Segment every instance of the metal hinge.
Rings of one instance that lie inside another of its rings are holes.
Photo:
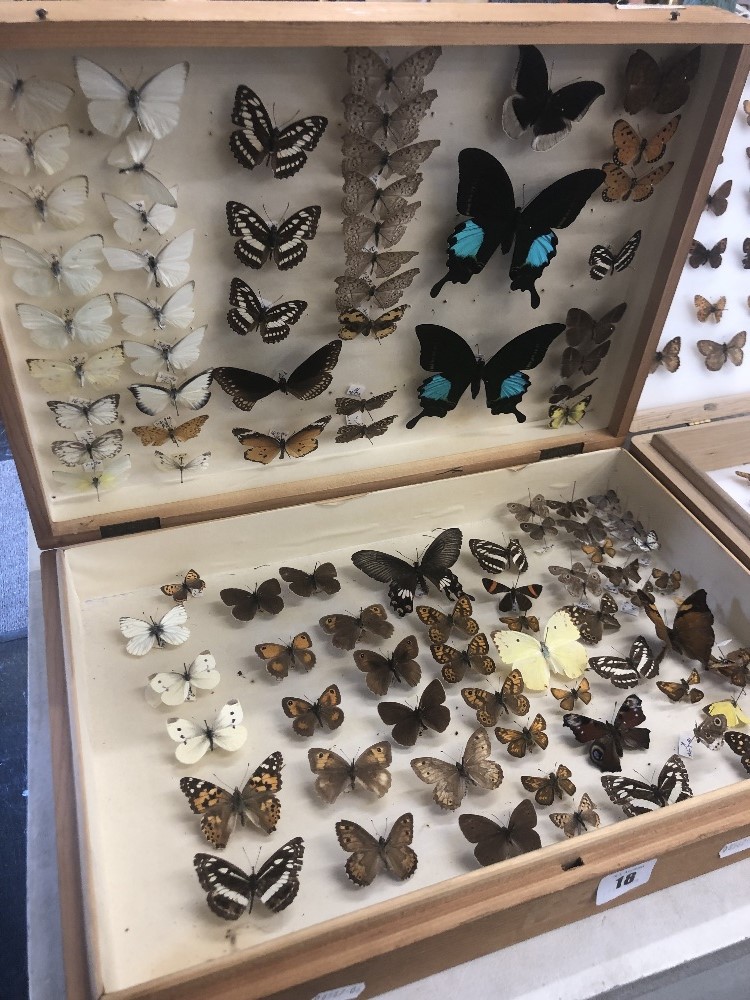
[[[101,526],[100,533],[102,538],[107,538],[139,533],[159,529],[161,525],[159,516],[145,519]]]
[[[577,455],[583,453],[584,446],[584,442],[577,442],[572,444],[544,449],[540,450],[539,457],[540,461],[544,460],[572,455]]]

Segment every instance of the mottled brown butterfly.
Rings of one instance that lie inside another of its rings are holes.
[[[282,699],[282,707],[286,716],[293,720],[292,725],[294,730],[298,735],[306,737],[313,734],[317,726],[332,731],[338,728],[344,720],[344,713],[340,707],[341,697],[339,689],[336,685],[330,685],[321,695],[318,700],[313,703],[301,698],[289,697]]]
[[[568,767],[560,764],[556,771],[550,772],[545,776],[541,777],[525,775],[521,777],[521,783],[526,790],[535,793],[535,800],[539,805],[546,806],[551,805],[555,798],[562,799],[565,795],[574,796],[576,789],[575,784],[571,781],[572,773]]]
[[[473,636],[478,632],[479,626],[472,616],[472,604],[468,595],[463,594],[456,601],[452,612],[446,613],[430,606],[417,606],[415,610],[418,617],[422,623],[428,626],[428,636],[430,643],[443,643],[449,639],[454,629],[467,637]]]
[[[697,670],[693,670],[688,677],[677,682],[657,681],[657,688],[664,693],[672,702],[689,701],[692,705],[702,700],[704,696],[704,692],[694,686],[700,683],[700,676]]]
[[[550,692],[555,699],[559,702],[561,708],[565,711],[572,711],[579,699],[584,704],[589,704],[591,700],[592,696],[588,679],[584,677],[577,686],[570,688],[561,688],[551,687]]]
[[[323,748],[311,748],[308,752],[308,759],[311,771],[316,775],[315,788],[320,797],[329,804],[335,801],[348,785],[349,790],[353,790],[358,782],[375,795],[381,797],[387,793],[391,785],[391,775],[388,769],[392,760],[391,745],[386,741],[382,741],[367,748],[355,760],[348,760],[332,750]]]
[[[541,714],[537,714],[530,724],[519,730],[501,727],[495,728],[495,733],[499,741],[505,745],[509,754],[517,758],[523,758],[527,752],[532,753],[535,745],[544,750],[548,745],[549,739],[545,732],[546,722]]]
[[[500,692],[492,691],[480,688],[465,688],[460,692],[466,704],[476,712],[477,721],[483,726],[488,728],[494,726],[497,722],[501,712],[522,716],[528,715],[530,708],[529,699],[523,694],[524,688],[524,680],[519,670],[512,670],[504,681]]]
[[[343,614],[334,614],[325,616],[320,619],[319,624],[327,634],[331,636],[332,643],[336,648],[351,650],[368,635],[383,638],[390,638],[395,628],[387,619],[387,613],[382,605],[376,604],[362,609],[358,616]]]
[[[554,825],[563,830],[566,837],[570,838],[588,831],[589,827],[600,827],[600,818],[595,809],[595,804],[587,793],[583,793],[577,810],[571,813],[549,813],[549,818]]]
[[[439,663],[443,665],[441,673],[443,680],[449,683],[456,683],[462,680],[467,670],[470,669],[486,676],[495,671],[495,662],[488,656],[489,648],[489,643],[484,633],[477,633],[469,642],[466,650],[460,650],[444,643],[432,644],[430,648],[433,658]]]
[[[199,573],[193,569],[189,569],[185,575],[182,583],[172,583],[164,585],[160,588],[161,592],[168,596],[172,597],[175,602],[180,603],[184,602],[190,597],[197,597],[202,595],[207,584],[200,577]]]
[[[413,814],[405,813],[396,820],[387,836],[376,838],[354,821],[341,820],[336,823],[336,832],[340,847],[351,855],[345,865],[346,874],[357,886],[370,885],[381,870],[385,869],[395,878],[403,881],[412,876],[417,868],[418,858],[411,846],[413,835]]]

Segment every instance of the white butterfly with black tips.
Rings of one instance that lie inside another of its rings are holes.
[[[637,816],[685,800],[693,795],[689,782],[689,776],[683,760],[676,754],[669,757],[661,770],[656,783],[652,784],[628,777],[612,775],[602,775],[602,785],[613,803],[620,806],[627,816]]]
[[[55,441],[51,443],[51,449],[55,455],[64,465],[72,467],[83,465],[90,467],[96,466],[109,459],[116,457],[122,449],[123,433],[121,429],[113,429],[97,437],[91,437],[91,432],[79,440]]]
[[[189,764],[197,762],[208,752],[219,748],[229,752],[234,752],[243,746],[247,738],[247,729],[241,725],[243,718],[243,710],[238,700],[232,698],[220,709],[212,723],[204,721],[197,723],[191,720],[173,717],[167,719],[166,726],[168,734],[178,745],[175,750],[175,757],[182,763]]]
[[[119,394],[110,394],[93,401],[75,398],[71,398],[68,402],[57,400],[47,401],[47,405],[52,412],[58,425],[66,429],[77,430],[84,430],[88,427],[95,426],[105,426],[115,422],[118,418]]]
[[[610,246],[595,245],[590,252],[589,262],[591,279],[601,280],[607,276],[625,270],[633,261],[641,239],[641,231],[637,230],[626,242],[618,253],[614,254]]]
[[[187,611],[181,603],[167,612],[157,621],[151,618],[147,621],[131,617],[124,616],[119,619],[119,626],[122,633],[129,641],[126,645],[126,651],[132,655],[139,656],[145,655],[156,645],[162,649],[167,645],[179,645],[188,640],[191,631],[184,625],[187,619]]]
[[[156,673],[149,677],[147,689],[147,700],[153,704],[177,705],[196,699],[196,690],[213,690],[220,682],[220,674],[216,667],[216,659],[208,650],[204,650],[189,664],[183,664],[182,670]]]
[[[102,247],[102,251],[110,267],[115,271],[130,270],[145,270],[148,275],[148,286],[153,282],[155,286],[171,288],[179,285],[187,278],[190,269],[189,258],[193,248],[194,230],[191,229],[176,237],[156,252],[130,250],[118,247]]]
[[[127,387],[135,398],[137,409],[150,416],[154,416],[171,404],[179,415],[180,407],[195,410],[205,407],[211,396],[210,388],[213,376],[213,369],[208,369],[188,379],[180,385],[175,384],[163,386],[159,385],[135,384]]]
[[[307,242],[315,237],[321,212],[320,206],[312,205],[301,209],[279,223],[267,223],[251,208],[235,201],[228,201],[226,207],[227,220],[230,234],[239,238],[234,247],[235,254],[242,263],[254,269],[260,269],[270,258],[281,271],[293,268],[304,260],[308,251]]]
[[[252,170],[264,161],[273,167],[274,176],[278,179],[288,178],[297,173],[306,163],[308,153],[314,150],[323,135],[329,120],[322,116],[311,116],[295,121],[281,129],[275,128],[265,106],[258,95],[246,85],[237,86],[231,120],[239,129],[231,134],[229,143],[232,154],[242,166]]]
[[[286,843],[267,859],[256,873],[254,869],[248,874],[238,867],[214,855],[199,853],[194,856],[194,864],[201,886],[207,893],[207,903],[212,911],[225,920],[237,920],[246,910],[251,913],[256,897],[273,912],[280,912],[294,900],[300,888],[299,878],[304,854],[304,843],[301,837],[296,837]]]

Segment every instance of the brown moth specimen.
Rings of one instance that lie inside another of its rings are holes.
[[[304,598],[320,593],[331,595],[340,591],[341,585],[337,578],[337,572],[335,566],[328,561],[314,568],[312,574],[287,566],[280,567],[279,572],[280,577],[287,583],[292,593]]]
[[[665,347],[656,351],[650,367],[650,374],[655,373],[662,365],[668,373],[675,373],[680,366],[680,360],[679,355],[681,347],[681,337],[677,336],[668,341]]]
[[[418,859],[411,846],[413,835],[413,814],[405,813],[396,820],[387,836],[376,838],[354,821],[341,820],[336,823],[336,832],[340,847],[351,855],[345,865],[346,875],[358,886],[370,885],[381,870],[385,869],[395,878],[403,881],[412,876],[417,867]]]
[[[311,771],[316,775],[315,788],[320,797],[329,804],[335,801],[348,785],[352,791],[358,782],[371,792],[379,797],[385,796],[391,785],[391,775],[388,769],[392,761],[391,745],[386,741],[382,741],[367,748],[354,760],[348,760],[331,750],[323,748],[311,748],[308,752],[308,759]]]
[[[455,763],[432,757],[424,757],[412,759],[411,766],[417,777],[425,783],[434,785],[433,799],[443,810],[454,810],[460,805],[470,786],[491,789],[498,788],[503,779],[503,771],[499,764],[489,759],[491,751],[490,741],[484,728],[479,728],[469,737],[461,760]]]
[[[202,415],[193,418],[175,427],[170,418],[163,418],[148,426],[138,426],[131,428],[144,446],[155,446],[160,447],[170,440],[174,445],[179,445],[197,436],[208,419],[208,415]]]
[[[277,615],[283,610],[284,602],[280,595],[282,589],[277,579],[269,578],[250,591],[240,588],[226,588],[221,590],[219,596],[223,603],[231,609],[232,616],[237,620],[245,622],[252,620],[259,611],[272,615]]]

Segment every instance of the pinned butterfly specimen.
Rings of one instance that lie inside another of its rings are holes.
[[[471,388],[472,399],[477,399],[481,383],[484,383],[487,407],[493,415],[512,413],[518,422],[525,422],[526,416],[517,409],[531,382],[525,371],[535,368],[542,362],[550,345],[563,332],[564,326],[558,323],[539,326],[526,331],[509,341],[487,360],[476,356],[471,348],[461,336],[448,328],[431,324],[419,324],[415,331],[420,344],[420,365],[426,371],[435,373],[423,381],[418,389],[419,402],[422,408],[419,414],[407,422],[406,427],[412,429],[423,416],[442,418],[454,409],[467,389]]]
[[[475,844],[474,856],[483,867],[541,848],[541,838],[535,829],[537,822],[537,814],[530,800],[524,799],[512,811],[507,826],[502,826],[490,819],[476,814],[462,814],[459,818],[459,826],[464,836],[470,843]]]
[[[102,294],[90,300],[75,310],[68,308],[60,313],[54,312],[26,303],[17,303],[16,308],[22,326],[30,332],[31,338],[39,346],[50,349],[67,349],[72,341],[79,341],[86,347],[96,346],[107,340],[112,332],[112,327],[107,321],[112,314],[111,300],[108,294]]]
[[[574,387],[565,383],[558,384],[553,387],[548,400],[549,404],[557,404],[564,401],[573,399],[578,396],[598,380],[595,378],[585,382],[578,386]],[[610,345],[608,343],[605,345],[607,349],[605,353],[607,353]]]
[[[177,446],[199,435],[204,424],[208,419],[208,415],[202,415],[185,422],[177,426],[173,425],[170,418],[163,418],[148,426],[137,426],[132,428],[133,433],[138,437],[143,446],[161,446],[168,441]]]
[[[499,612],[506,614],[516,608],[522,612],[530,610],[532,606],[532,600],[537,599],[543,590],[543,585],[535,584],[520,586],[507,586],[497,581],[482,577],[482,583],[486,591],[492,595],[499,593],[501,596],[498,603]]]
[[[503,779],[503,770],[499,764],[489,759],[491,751],[490,741],[485,729],[480,727],[469,737],[461,760],[453,763],[436,757],[423,757],[412,759],[410,764],[417,777],[426,784],[434,785],[433,799],[443,810],[454,810],[459,807],[469,788],[473,786],[488,790],[498,788]]]
[[[367,337],[371,336],[376,340],[381,340],[393,333],[409,305],[403,304],[385,312],[375,318],[370,317],[358,309],[345,310],[339,313],[339,337],[343,340],[351,340],[360,335]]]
[[[656,568],[652,570],[652,576],[655,588],[666,593],[672,593],[679,589],[681,585],[681,572],[675,569],[670,573],[660,569]]]
[[[247,738],[247,729],[241,725],[243,718],[243,710],[238,700],[232,699],[221,708],[212,722],[197,723],[191,720],[173,717],[166,720],[167,733],[178,745],[175,751],[176,759],[182,763],[189,764],[197,762],[208,752],[214,752],[217,748],[230,752],[234,752],[243,746]]]
[[[469,549],[485,572],[497,574],[507,569],[519,574],[528,570],[528,560],[522,545],[517,538],[511,538],[506,546],[497,543],[474,538],[469,540]]]
[[[692,240],[690,252],[688,258],[689,265],[694,269],[706,264],[709,264],[712,269],[717,269],[722,263],[722,256],[727,247],[727,238],[723,238],[710,249],[706,247],[699,241],[695,239]]]
[[[479,627],[472,615],[472,605],[469,597],[465,593],[457,599],[452,612],[447,614],[430,606],[416,606],[416,613],[422,623],[428,626],[428,636],[430,643],[444,643],[449,639],[454,629],[463,635],[470,637],[477,634]]]
[[[47,401],[47,405],[53,414],[57,425],[66,429],[81,430],[96,426],[106,426],[116,421],[118,417],[119,394],[111,394],[92,401],[80,399],[72,399],[68,402],[56,400]]]
[[[692,670],[689,676],[677,682],[657,681],[657,687],[673,702],[687,701],[694,704],[702,700],[704,696],[704,692],[694,686],[700,683],[700,676],[697,670]]]
[[[197,361],[206,328],[204,326],[191,332],[172,345],[159,341],[152,345],[147,345],[132,341],[123,341],[122,346],[125,356],[131,359],[131,367],[138,374],[154,378],[162,369],[166,369],[170,374],[187,369]]]
[[[275,179],[284,179],[295,175],[306,163],[308,153],[314,150],[322,137],[328,124],[328,119],[322,116],[309,116],[293,122],[281,129],[274,127],[267,109],[257,94],[246,85],[239,85],[236,90],[231,120],[239,128],[231,134],[229,142],[230,151],[241,166],[251,170],[264,162],[272,167]]]
[[[694,297],[694,303],[696,311],[696,317],[701,322],[705,322],[712,317],[717,324],[721,321],[726,305],[726,296],[721,296],[714,304],[702,296],[697,293]]]
[[[316,701],[312,703],[303,698],[289,697],[282,699],[282,708],[286,716],[292,720],[292,727],[297,734],[304,737],[312,736],[317,726],[330,731],[337,729],[344,722],[344,713],[340,707],[341,697],[338,687],[334,684],[329,686]]]
[[[54,441],[51,445],[51,450],[63,465],[73,467],[87,463],[87,467],[95,466],[115,457],[121,452],[123,435],[121,430],[115,429],[106,432],[98,437],[83,437],[79,440],[63,441]]]
[[[223,603],[231,609],[232,616],[237,620],[245,622],[253,620],[259,611],[274,616],[278,614],[283,610],[284,602],[281,596],[281,588],[277,579],[269,578],[250,591],[239,588],[225,588],[220,591],[219,596]]]
[[[599,828],[601,819],[595,809],[595,804],[587,793],[583,793],[577,810],[571,813],[550,813],[549,818],[554,825],[563,830],[566,837],[570,838],[588,832],[589,827]]]
[[[656,187],[670,172],[675,163],[671,161],[661,165],[638,177],[630,174],[614,163],[605,163],[602,167],[605,177],[605,186],[601,196],[604,202],[611,203],[619,201],[625,202],[631,199],[635,203],[640,203],[651,197]]]
[[[260,643],[255,646],[255,651],[258,656],[265,661],[267,670],[270,675],[278,679],[286,677],[291,666],[297,666],[306,671],[312,669],[316,662],[316,657],[312,650],[312,640],[307,632],[301,632],[293,637],[288,644],[278,643]]]
[[[332,804],[346,788],[353,791],[358,782],[371,792],[380,798],[387,793],[391,785],[391,775],[388,769],[392,761],[391,747],[387,740],[366,748],[355,760],[348,760],[331,750],[323,748],[311,748],[308,752],[309,769],[316,775],[315,788],[317,793],[327,803]]]
[[[466,704],[476,712],[477,721],[484,727],[489,728],[495,726],[501,713],[512,714],[523,717],[529,713],[530,705],[528,698],[523,694],[524,688],[523,677],[519,671],[513,670],[508,675],[502,685],[500,692],[478,688],[462,688],[461,694]]]
[[[146,135],[135,133],[129,133],[121,144],[115,147],[107,157],[107,164],[118,168],[118,173],[133,180],[140,191],[157,205],[156,214],[165,233],[174,223],[177,188],[170,189],[152,172],[145,166],[154,148],[154,139]],[[113,204],[111,195],[104,194],[103,198],[112,215],[125,226],[126,236],[115,226],[117,233],[129,242],[134,242],[138,237],[138,223],[141,227],[141,235],[148,227],[148,223],[144,226],[142,220],[124,217],[131,215],[123,206],[128,204],[115,199]]]
[[[271,434],[267,435],[244,428],[234,428],[232,432],[245,449],[244,456],[245,460],[263,464],[267,464],[277,457],[281,460],[286,457],[301,458],[317,450],[319,437],[331,419],[330,415],[317,420],[291,435]]]
[[[189,639],[190,630],[185,627],[187,612],[183,604],[179,604],[166,613],[156,622],[152,617],[147,621],[130,617],[120,617],[119,624],[122,634],[129,640],[125,650],[132,655],[141,656],[149,652],[155,645],[162,649],[167,645],[180,645]]]
[[[384,140],[403,146],[415,141],[418,137],[420,125],[437,96],[437,90],[428,90],[402,102],[392,110],[386,110],[379,105],[371,102],[368,98],[351,93],[344,98],[344,119],[353,134],[371,139],[380,132]]]
[[[539,620],[534,616],[517,615],[517,616],[500,617],[500,621],[514,631],[524,631],[539,632]]]
[[[750,649],[743,647],[728,653],[717,659],[712,656],[709,662],[709,668],[716,671],[728,680],[731,685],[743,688],[750,684]]]
[[[526,790],[535,793],[535,800],[539,805],[548,806],[552,804],[555,798],[562,799],[565,795],[574,796],[576,789],[575,784],[571,781],[572,773],[569,768],[562,764],[557,767],[556,772],[549,772],[546,777],[527,776],[521,776],[521,783]]]
[[[511,139],[517,139],[530,128],[534,137],[531,144],[533,150],[545,151],[550,149],[567,136],[573,123],[582,119],[594,101],[605,93],[605,88],[597,82],[588,80],[577,81],[552,92],[549,86],[548,70],[542,53],[534,45],[521,45],[519,49],[519,60],[514,75],[512,85],[515,93],[504,101],[502,116],[502,128]]]
[[[706,590],[700,589],[687,597],[681,604],[677,611],[671,628],[666,625],[651,596],[642,590],[637,592],[647,616],[654,626],[657,636],[664,644],[664,651],[668,650],[700,662],[703,668],[707,666],[715,639],[713,628],[714,617],[706,602]],[[657,659],[662,659],[663,651]]]
[[[158,465],[166,471],[175,471],[179,473],[180,484],[184,483],[184,473],[207,468],[212,453],[209,450],[191,458],[185,453],[168,454],[156,449],[153,454]]]
[[[750,739],[747,734],[734,731],[729,731],[724,733],[724,740],[732,752],[740,757],[740,762],[746,771],[750,773]],[[721,718],[721,716],[717,716],[713,720]]]
[[[220,917],[226,920],[238,920],[246,911],[251,912],[257,896],[272,912],[278,913],[292,903],[300,888],[299,878],[304,852],[303,838],[296,837],[286,843],[267,859],[256,873],[253,868],[249,875],[237,866],[217,857],[200,853],[195,855],[193,861],[201,887],[206,891],[208,907]]]
[[[349,133],[345,136],[342,145],[345,167],[356,170],[368,176],[385,173],[411,176],[417,173],[422,165],[440,144],[440,140],[425,140],[394,150],[386,150],[365,137]]]
[[[554,429],[558,429],[567,425],[579,425],[584,417],[593,398],[590,394],[573,403],[562,403],[554,405],[550,405],[548,412],[549,419],[548,426]]]
[[[345,169],[343,172],[344,176],[342,207],[343,214],[347,216],[365,212],[386,214],[404,207],[407,199],[416,194],[424,177],[419,173],[393,181],[387,187],[380,187],[367,176],[358,172]]]
[[[185,281],[190,271],[189,258],[193,248],[194,230],[188,230],[164,245],[156,252],[126,249],[118,247],[102,247],[102,251],[111,269],[117,271],[144,270],[147,274],[149,287],[153,281],[156,288],[162,287],[173,288]]]
[[[336,443],[349,443],[364,438],[370,441],[374,438],[385,434],[392,423],[397,419],[397,415],[392,415],[381,419],[368,425],[356,424],[348,424],[338,429],[335,438]]]
[[[338,362],[342,344],[339,339],[324,345],[312,353],[287,376],[280,373],[278,380],[264,374],[243,369],[223,366],[213,369],[213,376],[217,383],[230,397],[237,408],[248,413],[257,402],[277,391],[305,401],[315,398],[328,388],[332,380],[332,372]]]
[[[185,574],[182,583],[171,583],[163,585],[160,589],[163,594],[172,598],[176,603],[184,603],[190,597],[200,597],[204,592],[207,584],[200,578],[200,574],[195,569],[189,569]]]
[[[641,239],[641,230],[637,230],[627,241],[616,255],[609,246],[595,245],[592,249],[589,256],[590,277],[595,280],[601,280],[608,276],[612,276],[626,269],[632,264]]]
[[[460,582],[450,568],[459,558],[462,541],[462,532],[457,528],[448,528],[439,533],[425,550],[421,558],[411,564],[398,557],[374,550],[358,550],[352,554],[352,561],[357,568],[376,581],[388,584],[388,595],[391,608],[401,617],[412,612],[414,596],[418,589],[423,593],[428,593],[428,581],[452,601],[458,599],[464,592]]]
[[[323,593],[329,595],[336,593],[342,588],[337,576],[336,567],[328,561],[315,567],[312,573],[285,566],[280,567],[279,576],[289,585],[289,589],[295,594],[301,597],[309,597],[315,594]]]
[[[527,504],[510,502],[506,504],[507,508],[513,515],[518,522],[521,522],[536,517],[543,518],[549,516],[550,510],[547,501],[542,494],[537,494],[534,498],[530,498],[528,506]]]
[[[478,633],[471,638],[466,649],[462,651],[444,643],[436,643],[431,645],[430,650],[435,661],[443,665],[441,675],[444,681],[448,683],[456,683],[462,680],[467,670],[471,669],[485,676],[495,672],[495,662],[487,655],[490,647],[486,635],[482,633]]]
[[[52,478],[56,484],[83,494],[93,489],[100,501],[100,493],[117,487],[128,477],[131,469],[130,457],[122,455],[112,460],[108,465],[89,470],[77,469],[73,471],[66,471],[52,470]]]
[[[385,869],[395,878],[402,881],[411,877],[417,868],[418,858],[411,846],[413,835],[413,818],[411,813],[404,813],[394,823],[387,837],[376,838],[354,821],[341,820],[336,823],[336,832],[339,843],[343,850],[351,855],[345,865],[347,877],[358,886],[370,885],[381,870]]]
[[[742,261],[743,268],[746,269],[750,268],[750,238],[746,238],[743,242],[742,249],[744,255]]]
[[[602,563],[605,557],[614,557],[617,553],[611,538],[606,537],[601,542],[595,543],[585,543],[581,545],[581,550],[588,556],[592,563],[598,566]]]
[[[269,755],[253,772],[242,789],[236,787],[231,791],[211,782],[192,777],[180,778],[180,789],[186,797],[193,813],[201,816],[200,828],[207,841],[215,848],[222,849],[226,847],[238,820],[242,827],[253,825],[266,834],[274,833],[281,815],[281,804],[276,794],[282,787],[281,771],[284,765],[282,754],[278,751]]]
[[[371,276],[381,278],[390,277],[412,260],[417,255],[419,251],[380,251],[374,248],[368,250],[352,251],[347,254],[345,265],[345,275],[353,277],[359,277],[367,272]]]
[[[357,413],[368,413],[381,407],[396,393],[395,389],[364,399],[355,395],[335,398],[336,413],[348,416]]]
[[[39,381],[39,385],[45,390],[54,391],[67,381],[73,381],[81,387],[89,384],[98,387],[106,387],[115,383],[119,377],[119,368],[124,362],[123,348],[117,345],[92,356],[73,356],[67,361],[54,361],[46,359],[27,359],[26,363],[29,373]]]
[[[375,604],[361,610],[358,616],[354,616],[346,614],[335,614],[322,617],[318,623],[331,638],[332,644],[337,648],[347,650],[353,650],[357,643],[370,635],[382,638],[390,638],[394,630],[393,625],[387,621],[387,615],[385,610],[381,605]]]
[[[448,240],[447,274],[431,288],[431,297],[436,297],[448,281],[465,284],[487,264],[499,246],[504,255],[514,246],[510,268],[511,290],[529,290],[532,308],[537,308],[541,301],[534,284],[556,254],[558,238],[554,230],[567,227],[574,222],[593,193],[606,179],[603,171],[591,169],[581,170],[563,177],[546,188],[522,210],[516,208],[512,183],[504,167],[489,153],[481,149],[467,148],[458,153],[459,180],[456,204],[458,213],[468,218],[454,229]]]
[[[201,409],[207,404],[211,396],[210,388],[213,376],[211,370],[207,369],[188,379],[179,385],[175,382],[167,386],[159,385],[135,384],[127,387],[135,398],[137,409],[150,416],[154,416],[171,403],[178,415],[181,407],[193,410]]]
[[[700,46],[696,46],[684,54],[677,55],[659,66],[653,58],[642,49],[637,49],[629,58],[625,72],[625,93],[622,104],[628,114],[636,114],[649,107],[659,115],[671,114],[685,104],[690,95],[690,83],[697,74],[700,64]]]
[[[665,346],[661,349],[656,350],[650,369],[651,374],[655,373],[662,365],[666,371],[670,373],[676,372],[680,366],[680,359],[679,355],[681,347],[681,336],[676,336],[668,341]]]
[[[611,345],[610,340],[618,323],[626,311],[626,303],[621,303],[596,320],[583,309],[573,308],[567,312],[565,334],[568,347],[564,349],[560,372],[564,378],[569,378],[578,371],[587,376],[594,372],[608,353]],[[563,398],[570,398],[581,394],[592,382],[583,384]],[[561,400],[550,398],[550,402],[557,402]]]
[[[346,49],[347,61],[347,72],[351,78],[351,93],[375,99],[384,91],[390,97],[398,95],[401,99],[408,100],[422,93],[424,88],[424,79],[433,69],[442,52],[441,46],[430,46],[421,49],[407,57],[395,66],[385,61],[370,48],[352,47]]]
[[[544,751],[548,747],[549,739],[545,731],[546,727],[546,720],[538,713],[528,726],[523,726],[520,730],[502,727],[495,728],[495,734],[499,741],[506,746],[508,753],[515,758],[523,758],[527,752],[533,752],[535,745]]]
[[[551,518],[547,517],[538,522],[523,522],[519,525],[523,531],[528,534],[531,539],[535,541],[541,541],[545,547],[550,547],[546,545],[547,536],[553,537],[558,534],[558,529]]]
[[[613,803],[620,806],[626,815],[630,817],[647,813],[687,799],[693,795],[686,766],[678,754],[671,755],[662,768],[654,785],[632,778],[607,775],[602,777],[602,786]]]
[[[88,59],[81,57],[74,57],[74,64],[79,83],[84,94],[89,99],[88,112],[90,121],[97,130],[107,135],[117,137],[125,131],[134,119],[139,129],[149,133],[156,139],[161,139],[172,131],[179,122],[179,102],[182,97],[189,69],[188,62],[178,63],[154,75],[138,88],[125,84],[110,72]]]
[[[313,205],[300,209],[279,223],[267,223],[253,210],[240,202],[228,201],[226,207],[227,220],[230,234],[239,238],[234,247],[235,256],[245,265],[254,269],[261,269],[270,259],[281,270],[288,270],[300,264],[307,257],[308,244],[316,235],[321,212],[320,206]]]
[[[195,700],[197,690],[214,690],[220,681],[220,675],[216,667],[215,657],[207,650],[203,650],[190,664],[183,664],[182,670],[157,673],[149,677],[148,685],[150,692],[154,692],[161,703],[172,706]]]
[[[736,334],[726,343],[720,343],[712,340],[702,339],[697,341],[697,347],[700,353],[704,358],[706,368],[710,371],[719,371],[728,362],[737,367],[743,363],[744,357],[743,349],[746,343],[746,331],[741,331]]]
[[[176,214],[175,208],[152,198],[153,203],[149,209],[143,200],[128,202],[104,192],[102,197],[109,212],[113,219],[113,230],[126,242],[135,243],[147,233],[166,234],[174,223]],[[175,201],[174,189],[170,193]]]
[[[414,688],[421,680],[421,669],[416,660],[418,653],[418,644],[415,635],[409,635],[400,641],[391,655],[387,657],[373,650],[358,649],[353,654],[355,664],[361,672],[365,673],[367,686],[374,694],[381,696],[387,693],[392,681],[403,682]]]
[[[61,255],[54,252],[40,252],[12,238],[0,236],[0,252],[6,264],[13,269],[12,280],[17,287],[35,297],[45,298],[56,292],[66,291],[75,296],[86,295],[95,289],[102,280],[102,272],[97,268],[102,262],[102,235],[95,234],[82,239]]]
[[[719,749],[724,742],[727,729],[727,718],[723,715],[718,715],[714,716],[708,715],[703,721],[695,725],[693,729],[693,735],[696,740],[703,745],[712,750]]]
[[[0,111],[12,111],[23,130],[37,131],[57,121],[66,109],[73,95],[73,90],[69,87],[54,81],[35,78],[23,79],[3,58],[0,62]]]
[[[627,657],[609,656],[594,657],[589,659],[589,666],[599,675],[611,681],[614,686],[624,689],[635,687],[643,679],[649,679],[657,675],[659,671],[659,664],[654,657],[647,641],[641,636],[637,636],[631,645],[630,651]]]
[[[0,184],[0,212],[4,212],[6,221],[11,228],[24,232],[36,231],[40,225],[48,223],[58,229],[63,230],[75,228],[84,221],[85,214],[82,209],[88,199],[89,187],[88,177],[80,175],[67,179],[48,191],[38,185],[27,192],[8,184]]]
[[[414,268],[401,272],[387,279],[376,286],[366,279],[350,277],[345,275],[336,277],[336,307],[338,311],[344,311],[358,306],[364,303],[368,305],[373,301],[380,309],[386,309],[395,305],[420,272],[420,268]]]
[[[121,322],[124,329],[133,336],[140,336],[152,332],[162,331],[168,326],[185,329],[192,323],[194,316],[193,300],[195,283],[190,281],[178,289],[162,305],[152,300],[143,301],[126,293],[115,293],[114,298],[123,318]]]
[[[623,702],[616,714],[613,723],[592,719],[582,715],[569,713],[563,717],[563,725],[571,730],[576,740],[583,744],[589,744],[589,757],[593,764],[602,771],[621,771],[621,758],[625,749],[648,749],[650,742],[650,730],[640,725],[645,719],[640,698],[636,695],[629,695]]]
[[[301,318],[307,307],[307,302],[303,300],[291,300],[272,305],[268,304],[248,285],[241,278],[233,277],[230,288],[230,303],[233,308],[228,311],[227,320],[231,329],[241,337],[257,331],[264,343],[278,343],[289,335],[291,329]]]
[[[743,693],[742,690],[736,697],[728,700],[713,702],[703,708],[704,714],[714,717],[724,716],[726,720],[727,726],[732,727],[750,725],[750,717],[739,707],[738,700]]]
[[[579,600],[586,594],[597,596],[602,592],[602,582],[598,572],[584,566],[579,562],[575,562],[570,568],[554,565],[548,567],[550,573],[556,577],[574,599]]]
[[[588,512],[589,508],[586,500],[581,497],[571,497],[571,500],[551,500],[547,501],[550,510],[554,511],[559,518],[564,519],[571,519],[583,518]]]
[[[16,175],[27,176],[32,168],[51,175],[63,169],[69,161],[67,148],[70,144],[70,131],[68,125],[59,125],[41,133],[34,138],[27,136],[17,138],[7,134],[0,134],[0,170]]]
[[[629,563],[623,566],[607,566],[602,564],[598,566],[598,572],[604,575],[613,587],[619,588],[625,585],[630,581],[636,583],[641,581],[641,575],[639,571],[640,565],[639,559],[636,558]]]
[[[638,134],[626,120],[620,118],[613,124],[612,135],[614,150],[612,158],[614,163],[619,167],[636,166],[643,160],[647,163],[652,163],[662,159],[666,152],[667,144],[676,133],[681,119],[681,115],[676,115],[656,132],[652,137],[647,139]]]
[[[343,223],[344,245],[347,256],[358,254],[369,244],[375,249],[392,247],[402,239],[408,226],[421,206],[421,202],[406,203],[401,200],[389,210],[381,213],[379,220],[362,214],[346,216]]]
[[[717,217],[722,215],[726,212],[728,205],[728,200],[732,187],[732,179],[722,183],[713,193],[708,195],[706,201],[706,210],[710,210]]]
[[[441,733],[445,731],[450,721],[450,710],[445,704],[445,690],[438,679],[434,679],[422,692],[417,706],[413,708],[396,702],[379,702],[378,713],[381,719],[386,725],[393,726],[392,739],[401,746],[413,746],[418,738],[428,729]]]
[[[555,699],[559,702],[561,708],[566,711],[570,711],[574,708],[577,701],[579,700],[584,704],[589,704],[592,697],[588,680],[584,677],[577,686],[569,689],[550,687],[550,692]]]

